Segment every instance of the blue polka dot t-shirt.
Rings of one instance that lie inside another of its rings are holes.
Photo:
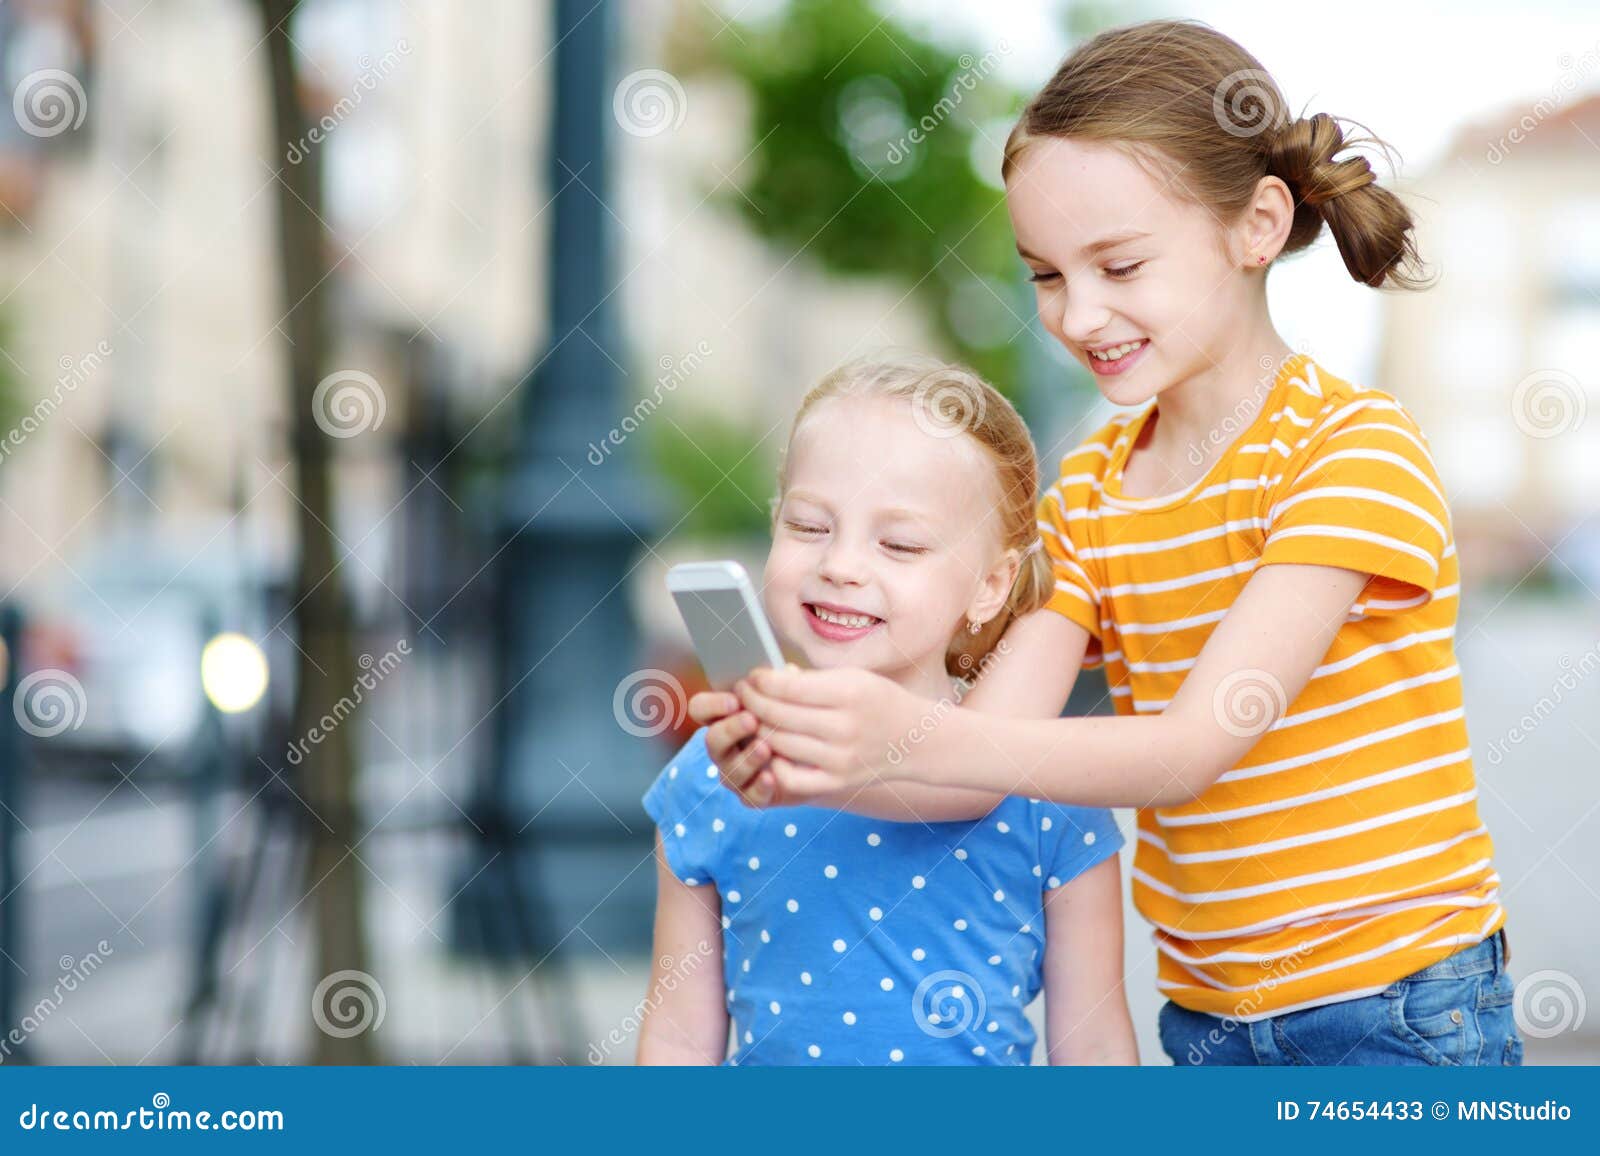
[[[644,796],[644,806],[659,828],[668,865],[676,877],[692,886],[716,886],[721,900],[726,998],[735,1033],[730,1064],[1027,1064],[1036,1038],[1023,1010],[1041,990],[1045,941],[1044,894],[1118,851],[1123,841],[1109,811],[1009,797],[983,820],[943,823],[895,822],[809,806],[751,810],[721,784],[701,730],[682,748]]]

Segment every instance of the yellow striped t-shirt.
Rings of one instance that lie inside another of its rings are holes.
[[[1134,904],[1153,926],[1161,992],[1183,1007],[1243,1021],[1367,995],[1498,930],[1504,921],[1488,833],[1480,820],[1453,639],[1458,611],[1458,562],[1446,503],[1425,436],[1394,396],[1342,382],[1300,354],[1279,368],[1264,403],[1200,481],[1181,493],[1130,499],[1120,493],[1124,462],[1156,403],[1111,421],[1062,460],[1061,475],[1039,504],[1040,529],[1055,563],[1056,591],[1049,605],[1091,633],[1085,667],[1104,665],[1118,715],[1157,714],[1171,700],[1212,630],[1258,566],[1277,562],[1340,566],[1372,575],[1307,687],[1241,761],[1191,804],[1140,809],[1133,875]],[[1248,688],[1241,684],[1241,725],[1249,726]]]

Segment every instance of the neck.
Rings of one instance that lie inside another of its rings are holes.
[[[1223,452],[1248,422],[1252,422],[1269,394],[1284,361],[1295,353],[1267,322],[1264,328],[1233,344],[1222,359],[1160,392],[1157,399],[1156,426],[1151,439],[1159,457],[1178,460],[1185,456],[1208,461]]]

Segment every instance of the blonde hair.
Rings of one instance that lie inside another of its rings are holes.
[[[1002,549],[1016,549],[1021,555],[1017,573],[1002,611],[973,634],[964,623],[955,633],[946,651],[946,672],[957,677],[975,677],[980,662],[993,650],[1012,620],[1044,606],[1055,589],[1052,563],[1039,542],[1036,518],[1038,471],[1035,447],[1025,423],[1008,400],[969,369],[929,357],[854,360],[833,370],[805,395],[794,419],[778,470],[778,492],[772,503],[773,529],[788,482],[788,462],[796,435],[813,409],[824,400],[843,398],[885,398],[906,400],[916,421],[933,438],[967,437],[973,440],[992,466],[1000,497],[995,509]]]
[[[1071,138],[1118,145],[1188,199],[1209,208],[1221,222],[1234,222],[1248,205],[1262,176],[1282,178],[1295,200],[1293,222],[1282,253],[1290,254],[1311,246],[1326,222],[1351,277],[1372,287],[1422,288],[1427,282],[1415,247],[1411,214],[1395,194],[1377,184],[1369,161],[1359,154],[1335,160],[1337,154],[1364,144],[1390,155],[1390,148],[1371,134],[1347,138],[1342,124],[1361,125],[1320,112],[1306,119],[1292,116],[1276,83],[1255,58],[1233,40],[1198,21],[1161,20],[1107,30],[1076,49],[1026,107],[1006,142],[1002,171],[1008,181],[1021,153],[1038,137]]]

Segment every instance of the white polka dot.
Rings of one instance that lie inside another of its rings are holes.
[[[1020,995],[1020,985],[1015,985],[1012,989],[1012,994],[1013,998],[1018,998]]]
[[[832,944],[833,950],[837,953],[843,953],[846,949],[846,942],[842,939],[835,939]]]
[[[727,898],[730,903],[739,903],[742,897],[741,894],[738,890],[731,890],[727,892]]]
[[[976,1056],[984,1056],[986,1053],[986,1048],[982,1045],[978,1045],[972,1048],[972,1054]]]
[[[959,860],[964,861],[968,858],[968,854],[965,849],[961,848],[954,849],[954,857]]]
[[[786,903],[787,909],[792,913],[798,911],[799,907],[798,902],[794,899],[790,898]]]
[[[770,933],[767,929],[763,929],[760,933],[760,938],[763,943],[771,943],[771,938]]]
[[[803,971],[800,977],[803,985],[811,985],[812,981],[812,975],[807,971]]]
[[[721,917],[721,925],[724,929],[728,929],[730,926],[730,918],[725,915]]]
[[[1015,1049],[1015,1045],[1013,1044],[1008,1046],[1006,1055],[1009,1055],[1013,1053]]]
[[[726,825],[723,819],[718,818],[713,820],[712,827],[713,831],[719,833],[724,830]]]
[[[1048,816],[1041,819],[1041,830],[1048,831],[1053,827],[1053,820]]]
[[[883,912],[881,908],[874,906],[869,911],[869,916],[873,921],[877,921],[881,920],[883,916]]]
[[[769,1008],[772,1014],[776,1015],[781,1013],[781,1004],[775,1000],[769,1003]]]
[[[677,823],[674,827],[674,833],[681,838],[686,834],[686,829],[683,823]]]
[[[1037,864],[1032,867],[1032,874],[1036,877],[1040,877],[1042,874],[1042,869],[1040,865]]]
[[[920,962],[926,958],[926,951],[919,947],[913,950],[911,954],[913,959]]]
[[[1002,959],[1001,955],[997,954],[989,956],[988,961],[990,965],[997,965],[1001,963]]]
[[[857,1021],[857,1015],[852,1011],[844,1011],[842,1018],[843,1022],[847,1025],[854,1025]]]
[[[892,1062],[902,1062],[904,1055],[901,1049],[895,1048],[890,1051],[889,1056]]]
[[[1026,934],[1032,932],[1031,923],[1024,923],[1018,929],[1020,934]]]
[[[749,1044],[753,1042],[753,1036],[751,1031],[746,1030],[743,1037],[746,1044]]]
[[[796,824],[790,823],[785,825],[784,832],[786,836],[791,838],[795,836],[797,832]]]
[[[875,832],[867,834],[867,841],[870,846],[878,846],[881,842],[881,838],[879,834]]]
[[[1004,901],[1005,895],[1003,890],[997,889],[993,894],[994,901]]]
[[[1083,840],[1084,844],[1091,845],[1095,842],[1096,838],[1095,832],[1089,831],[1084,833]]]
[[[747,959],[742,962],[742,970],[747,973],[751,970],[751,965],[750,960]]]
[[[958,1001],[965,999],[965,990],[963,985],[956,984],[951,990],[951,997]]]
[[[926,881],[924,877],[920,875],[915,875],[912,880],[912,884],[915,889],[921,889],[925,887]]]
[[[966,919],[956,919],[953,924],[954,928],[958,931],[965,931],[968,926]]]
[[[942,1022],[942,1018],[937,1012],[927,1014],[927,1020],[930,1025],[937,1025]]]
[[[986,1031],[990,1033],[998,1032],[998,1023],[995,1021],[990,1021],[986,1027]]]
[[[1061,880],[1052,874],[1046,881],[1048,888],[1053,889],[1059,887],[1061,884]]]
[[[893,978],[885,977],[880,982],[880,988],[886,992],[892,990],[894,986]]]
[[[687,877],[682,881],[688,886],[698,886],[699,882],[697,878],[693,877]]]
[[[760,861],[758,857],[752,856],[748,861],[748,867],[752,870],[758,870],[760,866]]]
[[[675,780],[679,772],[679,768],[675,765],[669,766],[668,774],[669,780]]]
[[[1010,829],[1009,824],[1003,820],[997,822],[996,827],[1001,834],[1009,833]]]
[[[714,764],[707,767],[706,772],[706,777],[710,779],[715,779],[718,777],[719,771],[718,767]]]
[[[808,1055],[813,1058],[818,1058],[821,1054],[820,1046],[813,1044],[808,1047]]]
[[[831,864],[824,867],[824,872],[823,872],[826,878],[832,879],[837,877],[838,872],[837,867]]]

